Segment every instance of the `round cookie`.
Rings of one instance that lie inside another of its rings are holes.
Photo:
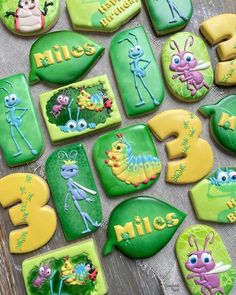
[[[170,37],[165,43],[162,49],[162,62],[165,79],[170,92],[177,98],[185,102],[194,102],[203,98],[208,92],[213,83],[214,77],[210,58],[205,44],[201,38],[194,34],[189,32],[180,32]]]
[[[0,18],[5,26],[12,32],[18,35],[27,36],[32,36],[42,34],[51,29],[56,23],[59,17],[60,13],[60,0],[0,0]]]

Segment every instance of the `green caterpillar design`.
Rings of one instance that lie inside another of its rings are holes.
[[[119,139],[112,144],[112,149],[110,152],[109,150],[105,152],[108,158],[104,161],[108,166],[112,167],[112,171],[115,176],[120,180],[127,184],[131,184],[137,187],[141,184],[146,184],[150,181],[155,179],[159,176],[161,169],[161,163],[159,158],[149,155],[142,155],[136,156],[133,154],[132,147],[122,134],[118,134],[116,135]]]

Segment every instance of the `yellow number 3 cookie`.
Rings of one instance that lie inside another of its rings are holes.
[[[11,253],[25,253],[33,251],[43,246],[51,239],[56,229],[57,221],[54,209],[46,205],[50,196],[50,192],[47,183],[40,177],[33,174],[18,173],[16,174],[12,174],[1,179],[0,180],[0,204],[4,207],[14,206],[9,209],[10,218],[14,226],[26,225],[26,227],[10,232],[9,240]]]
[[[171,160],[173,159],[182,158],[168,163],[166,177],[166,181],[172,183],[177,183],[182,184],[195,182],[207,175],[211,169],[213,162],[213,153],[211,148],[207,141],[199,138],[202,130],[202,125],[200,120],[194,113],[179,109],[180,110],[171,110],[165,111],[157,115],[148,122],[148,125],[159,140],[163,140],[171,136],[175,136],[176,138],[166,144],[168,155]]]

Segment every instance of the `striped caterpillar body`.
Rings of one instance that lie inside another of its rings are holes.
[[[159,158],[149,155],[142,155],[136,156],[133,154],[131,146],[121,133],[116,135],[119,139],[112,144],[112,150],[105,151],[108,158],[105,161],[105,163],[112,168],[113,174],[120,180],[127,184],[131,184],[137,187],[141,184],[147,184],[151,180],[156,179],[161,170],[161,164]]]
[[[82,108],[80,109],[85,109],[98,112],[98,111],[102,111],[104,108],[104,100],[103,102],[104,95],[102,92],[98,92],[94,94],[91,94],[82,89],[78,98],[77,104]]]

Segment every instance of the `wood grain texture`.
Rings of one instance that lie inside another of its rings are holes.
[[[106,223],[110,210],[127,197],[110,200],[106,197],[95,174],[97,183],[99,188],[104,210],[104,226],[91,236],[96,240],[106,277],[110,295],[189,295],[182,278],[175,258],[174,247],[178,232],[170,242],[161,252],[151,259],[140,261],[132,261],[117,251],[103,259],[101,252],[106,236]],[[8,245],[8,235],[13,228],[7,210],[0,207],[0,295],[26,295],[21,270],[22,260],[69,244],[64,237],[60,224],[59,223],[56,233],[50,242],[40,250],[24,255],[10,255]],[[21,38],[14,36],[1,26],[0,59],[1,70],[0,74],[1,78],[21,72],[29,73],[28,56],[30,47],[36,38]],[[167,185],[164,180],[163,172],[157,185],[141,194],[144,195],[163,196],[163,200],[169,202],[188,213],[188,218],[182,228],[198,222],[188,199],[188,192],[189,186],[175,186]],[[235,0],[193,0],[194,6],[194,16],[185,30],[198,33],[199,24],[210,17],[222,13],[236,13],[236,7]],[[16,172],[31,172],[44,176],[44,168],[42,164],[54,148],[51,144],[41,115],[39,115],[46,143],[45,153],[39,161],[33,164],[11,169],[7,168],[0,154],[0,177]],[[119,96],[109,60],[108,49],[112,35],[107,35],[92,33],[87,33],[86,35],[106,45],[106,53],[102,59],[88,75],[90,77],[107,72],[117,98]],[[157,37],[148,18],[145,6],[143,5],[142,12],[121,30],[140,24],[144,25],[152,44],[155,53],[160,61],[160,47],[169,36]],[[209,224],[216,228],[223,236],[226,245],[236,265],[235,245],[236,241],[236,230],[234,225],[230,228],[225,225]],[[214,169],[218,165],[233,165],[235,158],[226,154],[212,142],[208,129],[208,120],[204,120],[204,137],[211,143],[216,157]],[[184,108],[196,111],[200,104],[186,105],[171,98],[171,95],[166,88],[166,99],[161,109],[178,108]],[[212,102],[217,99],[221,93],[225,94],[236,92],[236,87],[211,89],[211,98],[205,97],[204,103]],[[64,1],[62,1],[62,15],[54,30],[71,29]],[[35,101],[38,114],[40,114],[38,100],[38,94],[50,90],[47,86],[40,84],[31,88]],[[148,121],[153,115],[147,116],[141,119],[129,120],[125,117],[124,111],[120,102],[120,109],[123,119],[123,126]],[[88,148],[88,152],[91,160],[91,148],[98,135],[94,135],[82,139]],[[164,165],[167,160],[163,144],[158,143],[158,150]],[[217,62],[217,56],[214,49],[207,45],[214,66]],[[231,294],[236,294],[236,287]],[[51,200],[49,205],[53,205]]]

